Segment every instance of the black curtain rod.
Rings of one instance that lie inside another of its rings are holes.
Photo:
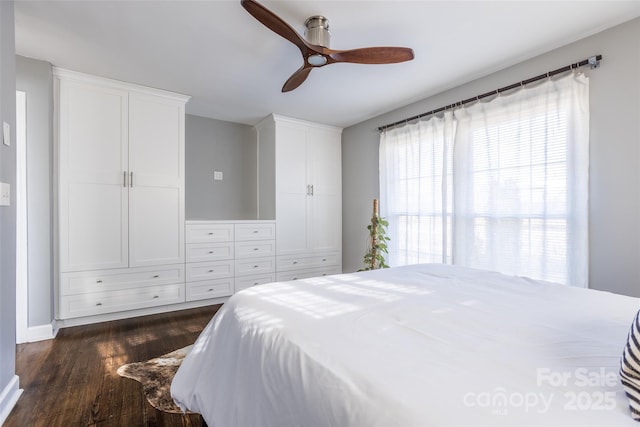
[[[532,78],[497,89],[468,99],[413,116],[409,118],[376,128],[380,132],[417,119],[434,114],[472,102],[494,95],[519,87],[574,69],[587,65],[590,65],[592,69],[597,68],[603,56],[599,54],[589,58],[537,76]]]

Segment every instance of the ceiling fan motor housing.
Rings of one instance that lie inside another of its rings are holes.
[[[329,21],[324,16],[316,15],[308,18],[305,22],[305,29],[304,36],[307,41],[312,44],[322,46],[328,48],[330,47],[330,42]]]

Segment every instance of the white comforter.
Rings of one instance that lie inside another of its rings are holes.
[[[639,299],[450,266],[422,265],[264,285],[238,292],[222,307],[202,333],[176,375],[171,388],[174,399],[183,408],[201,413],[210,427],[243,426],[486,426],[509,425],[582,426],[639,426],[629,417],[627,401],[618,380],[619,360],[633,316],[640,307]]]

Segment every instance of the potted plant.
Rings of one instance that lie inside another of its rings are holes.
[[[361,271],[371,270],[390,267],[385,263],[385,254],[388,254],[387,243],[390,239],[386,234],[386,229],[388,225],[387,221],[379,216],[377,199],[373,199],[373,212],[370,223],[367,227],[369,232],[368,245],[368,249],[364,257],[364,262],[365,266]]]

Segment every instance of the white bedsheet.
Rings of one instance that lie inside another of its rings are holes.
[[[450,266],[421,265],[263,285],[241,291],[224,304],[200,336],[172,382],[172,396],[180,406],[201,413],[210,427],[243,426],[497,426],[501,425],[588,426],[638,426],[629,416],[627,401],[618,379],[619,360],[631,321],[640,306],[640,299]]]

